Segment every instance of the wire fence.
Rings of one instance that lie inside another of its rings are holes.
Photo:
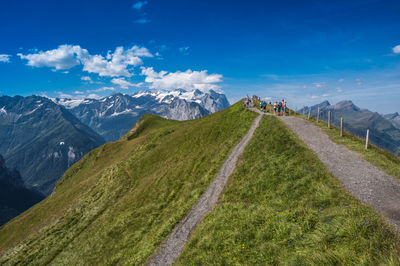
[[[343,112],[337,111],[337,112],[333,109],[329,110],[323,109],[318,110],[317,108],[303,108],[295,112],[298,114],[303,115],[307,118],[317,119],[326,122],[328,121],[329,111],[330,113],[330,124],[340,129],[340,122],[341,118],[345,115]],[[385,138],[378,133],[377,129],[374,126],[369,129],[369,141],[377,146],[388,150],[393,151],[400,147],[400,141],[393,140],[393,137],[386,133],[387,132],[382,132],[382,134],[387,134],[389,138]],[[366,139],[366,136],[368,128],[358,125],[357,127],[350,122],[346,121],[346,118],[344,118],[344,130],[347,129],[346,131],[362,139]],[[359,133],[362,129],[363,133]],[[361,123],[359,122],[353,122],[356,123]]]

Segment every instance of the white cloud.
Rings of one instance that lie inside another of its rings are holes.
[[[20,58],[28,60],[27,65],[38,67],[51,67],[57,70],[64,69],[69,69],[80,64],[82,58],[89,56],[87,49],[83,49],[78,45],[73,46],[71,45],[61,45],[56,49],[50,50],[45,52],[41,51],[37,53],[24,55],[20,53],[17,54]]]
[[[189,51],[190,47],[186,46],[188,47],[180,47],[179,50],[183,55],[188,55],[189,53]]]
[[[400,45],[398,45],[392,48],[393,53],[398,54],[400,54]]]
[[[324,81],[323,83],[313,83],[313,84],[316,88],[320,88],[325,85]]]
[[[188,70],[184,72],[178,71],[169,73],[166,71],[155,72],[153,68],[151,67],[148,68],[142,67],[141,75],[147,76],[146,77],[144,82],[149,83],[149,87],[153,89],[169,90],[174,89],[184,89],[189,91],[193,90],[198,89],[202,91],[208,91],[211,89],[217,91],[219,91],[220,86],[215,84],[222,81],[222,75],[218,74],[208,74],[206,70],[200,71],[196,71]]]
[[[2,62],[9,63],[10,61],[10,59],[11,55],[5,54],[0,54],[0,62]]]
[[[113,53],[108,52],[105,58],[101,55],[90,55],[88,51],[82,48],[78,45],[61,45],[56,49],[50,50],[45,52],[41,51],[37,53],[24,55],[20,53],[18,54],[19,58],[28,60],[27,65],[38,67],[51,67],[57,70],[64,69],[68,69],[81,64],[83,65],[83,70],[91,73],[95,73],[101,76],[107,76],[112,77],[123,76],[132,77],[131,69],[128,67],[141,65],[143,63],[141,58],[146,57],[153,57],[146,47],[133,46],[128,49],[124,49],[124,47],[117,47]]]
[[[111,80],[111,83],[118,85],[122,88],[124,89],[128,89],[130,87],[139,87],[143,85],[143,83],[132,83],[128,81],[127,81],[123,78],[115,78]]]
[[[148,1],[140,1],[136,2],[135,4],[133,4],[132,8],[136,9],[140,11],[144,5],[148,4]]]
[[[322,97],[329,97],[331,95],[329,94],[323,94]]]
[[[141,57],[154,57],[147,49],[143,47],[134,46],[126,50],[122,47],[117,47],[114,53],[108,53],[106,58],[100,55],[89,56],[83,59],[82,62],[84,66],[83,70],[92,73],[96,73],[102,76],[107,76],[111,77],[124,76],[129,77],[133,75],[128,68],[130,66],[137,66],[143,64]]]
[[[101,87],[101,88],[90,90],[85,91],[89,93],[94,92],[98,92],[109,91],[113,91],[116,89],[113,87]]]
[[[90,78],[92,77],[87,76],[83,76],[82,75],[81,80],[87,82],[87,83],[91,83],[91,84],[95,82]]]
[[[320,97],[316,95],[312,95],[311,98],[312,99],[316,99]]]
[[[356,78],[358,79],[355,79],[355,82],[358,84],[356,85],[360,85],[358,86],[362,85],[361,79],[360,78]]]
[[[341,87],[337,87],[336,90],[336,91],[340,93],[343,92],[342,88]]]
[[[342,78],[337,81],[340,83],[344,82],[344,79]]]
[[[88,95],[87,94],[86,98],[93,99],[99,99],[102,97],[98,95],[93,93]]]
[[[97,94],[91,93],[87,95],[86,95],[82,92],[78,91],[72,92],[76,95],[72,95],[67,93],[61,92],[60,91],[56,93],[58,93],[58,97],[62,99],[83,100],[82,99],[88,98],[91,99],[98,99],[102,97],[98,95]],[[50,97],[46,96],[47,97],[51,99]]]

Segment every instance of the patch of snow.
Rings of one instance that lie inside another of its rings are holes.
[[[76,107],[82,103],[86,102],[84,101],[88,102],[88,101],[80,99],[74,99],[76,100],[70,99],[60,99],[57,103],[63,106],[68,109],[71,109]]]
[[[121,112],[115,112],[112,114],[110,115],[113,116],[117,116],[123,114],[131,113],[134,114],[135,112],[131,109],[127,109]]]
[[[58,152],[54,152],[53,154],[54,158],[59,158],[60,156]]]
[[[130,97],[136,98],[143,97],[141,96],[146,96],[150,94],[149,92],[139,92],[135,94]]]
[[[39,109],[39,108],[40,107],[36,108],[31,111],[27,112],[22,115],[26,115],[24,116],[29,115],[33,113]]]
[[[63,141],[58,144],[63,145],[65,144],[65,143]]]
[[[5,108],[5,106],[4,106],[0,109],[0,113],[8,114],[7,113],[7,112]]]
[[[113,107],[114,105],[114,100],[109,107],[108,105],[106,109],[107,110],[105,110],[99,114],[99,117],[103,117],[109,109]]]
[[[74,151],[73,147],[69,146],[68,156],[68,160],[69,162],[73,162],[75,160],[76,156],[74,152]]]

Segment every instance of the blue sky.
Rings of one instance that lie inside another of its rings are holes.
[[[52,97],[98,97],[117,92],[130,93],[145,89],[171,89],[178,87],[189,89],[218,89],[224,91],[232,103],[249,93],[276,100],[285,98],[291,107],[315,104],[327,99],[332,103],[345,99],[351,99],[361,107],[382,113],[400,111],[400,1],[357,0],[347,1],[190,1],[158,0],[136,1],[39,1],[20,1],[2,0],[0,11],[0,93],[7,95],[20,95],[43,94]]]

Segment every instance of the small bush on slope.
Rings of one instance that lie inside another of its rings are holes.
[[[301,265],[315,265],[396,264],[400,263],[398,239],[393,232],[371,208],[362,204],[347,193],[337,179],[333,177],[318,159],[284,124],[274,117],[264,117],[245,151],[242,160],[231,177],[231,183],[220,203],[203,221],[195,231],[176,264],[191,265],[262,265],[266,264]]]
[[[144,117],[138,135],[134,132],[117,142],[107,144],[91,152],[67,171],[51,196],[7,224],[0,228],[0,264],[13,264],[18,263],[44,265],[53,263],[74,265],[79,264],[143,264],[169,234],[177,223],[182,219],[213,179],[232,148],[248,130],[256,114],[243,108],[239,102],[230,108],[198,120],[180,122],[167,120],[150,115]]]

